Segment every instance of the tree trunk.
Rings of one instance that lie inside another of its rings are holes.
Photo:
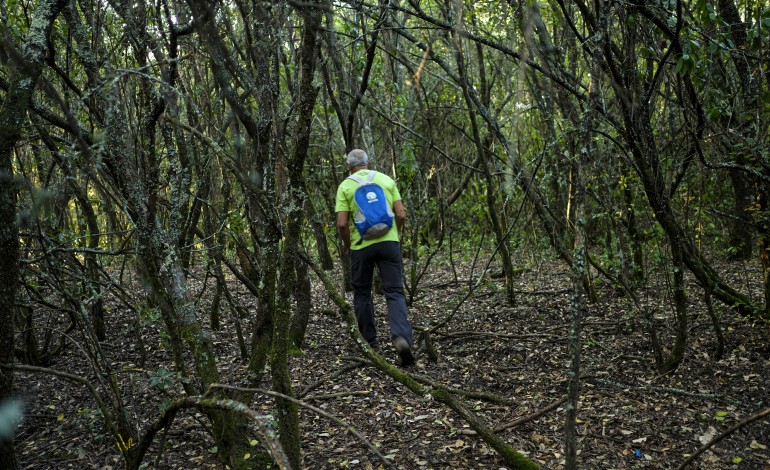
[[[750,22],[742,19],[735,0],[720,0],[716,2],[717,10],[727,26],[727,32],[733,44],[730,56],[733,61],[740,83],[740,93],[737,97],[736,117],[744,124],[735,127],[735,131],[726,133],[726,137],[734,133],[739,137],[732,137],[731,147],[738,149],[735,159],[738,164],[764,168],[767,175],[766,161],[759,157],[763,151],[751,148],[762,141],[760,122],[764,121],[759,103],[760,91],[758,77],[762,75],[762,60],[747,52],[752,48],[748,44]],[[753,198],[752,193],[758,193],[763,214],[767,214],[768,198],[767,184],[759,181],[757,177],[746,173],[737,174],[734,170],[730,172],[735,198],[735,217],[731,233],[732,246],[736,248],[736,257],[743,255],[750,256],[752,235],[748,233],[749,206]],[[768,273],[767,253],[770,222],[765,215],[759,224],[760,258],[765,268],[765,305],[763,314],[765,318],[770,318],[770,277]],[[725,126],[733,128],[732,122]]]
[[[311,200],[308,198],[305,203],[305,209],[308,220],[311,226],[316,243],[316,247],[321,265],[323,270],[331,270],[334,266],[333,260],[329,251],[328,242],[322,221]]]
[[[11,65],[10,86],[0,110],[0,364],[13,364],[15,348],[14,335],[16,294],[19,280],[19,245],[16,206],[17,191],[13,169],[13,157],[36,85],[48,53],[49,39],[53,24],[67,2],[63,0],[45,0],[40,2],[33,15],[29,32],[25,41],[19,63]],[[12,436],[0,436],[0,468],[11,470],[18,468]],[[13,396],[13,372],[7,369],[0,372],[0,405]]]
[[[688,334],[687,301],[684,282],[684,272],[685,268],[683,264],[681,254],[672,246],[673,277],[674,281],[673,286],[674,290],[673,293],[675,321],[675,336],[674,343],[668,356],[659,367],[661,373],[666,374],[675,370],[683,360],[686,349]]]
[[[634,206],[634,194],[631,188],[627,186],[623,191],[625,208],[624,209],[626,229],[628,233],[630,243],[631,267],[631,277],[635,285],[641,285],[645,280],[643,244],[636,220],[636,210]]]
[[[733,193],[733,218],[730,222],[729,232],[730,248],[731,258],[735,260],[747,260],[751,258],[752,252],[754,235],[751,229],[751,218],[749,209],[754,198],[751,189],[750,179],[742,170],[730,170],[729,174],[732,185]]]
[[[91,290],[90,297],[95,298],[90,307],[89,316],[91,320],[94,333],[97,340],[102,341],[106,340],[106,333],[104,303],[102,297],[101,287],[99,282],[100,276],[100,267],[97,258],[96,252],[99,248],[100,238],[100,233],[97,216],[88,198],[86,193],[73,182],[70,184],[75,194],[77,200],[85,217],[88,230],[87,244],[89,251],[85,255],[86,268],[88,276],[89,289]]]
[[[592,61],[588,93],[589,95],[580,129],[580,149],[572,165],[572,177],[574,212],[573,225],[574,229],[573,240],[574,246],[572,260],[572,291],[570,323],[568,333],[568,347],[570,355],[570,366],[567,372],[567,401],[565,417],[565,469],[572,470],[578,468],[577,451],[577,418],[580,394],[581,354],[581,334],[583,314],[585,306],[585,296],[588,292],[585,285],[588,274],[586,222],[589,216],[586,212],[585,203],[586,189],[583,176],[589,160],[596,152],[594,143],[596,103],[600,100],[599,90],[600,63],[598,57]],[[606,34],[607,15],[595,5],[600,16],[600,31]]]
[[[760,224],[760,242],[759,247],[760,255],[763,271],[763,281],[765,305],[763,315],[765,319],[770,319],[770,217],[764,216]],[[759,197],[760,211],[764,214],[770,214],[770,192],[763,188],[759,192]]]
[[[311,282],[307,265],[298,256],[295,260],[296,276],[296,288],[294,289],[295,307],[291,322],[289,337],[292,345],[300,350],[303,346],[312,307],[312,299]]]
[[[502,263],[506,292],[506,298],[509,305],[513,305],[515,301],[514,286],[514,273],[508,241],[508,234],[506,228],[500,221],[501,213],[498,212],[495,183],[490,174],[488,167],[488,162],[484,162],[483,165],[487,185],[486,194],[488,214],[491,220],[500,259]]]
[[[298,9],[304,20],[299,62],[300,66],[298,112],[295,136],[297,136],[294,152],[287,165],[288,177],[287,197],[281,198],[287,203],[286,212],[287,227],[284,235],[274,329],[273,348],[271,360],[272,381],[274,391],[293,397],[293,391],[288,363],[290,339],[289,335],[291,324],[291,305],[290,300],[297,286],[297,274],[296,263],[304,263],[299,260],[299,245],[304,213],[303,209],[306,196],[305,191],[304,167],[310,142],[310,133],[314,106],[318,90],[312,85],[318,56],[317,38],[321,23],[321,3],[317,2]],[[301,438],[298,407],[295,402],[277,397],[280,441],[293,467],[297,469],[301,468]]]

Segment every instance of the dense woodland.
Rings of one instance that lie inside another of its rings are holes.
[[[0,10],[0,468],[685,468],[769,468],[770,464],[770,108],[770,4],[765,0],[590,1],[246,0],[4,0]],[[344,155],[353,148],[367,149],[377,169],[396,179],[409,214],[401,239],[405,288],[418,338],[418,366],[398,368],[391,351],[372,351],[357,333],[349,295],[349,265],[334,229],[334,193],[347,171]]]

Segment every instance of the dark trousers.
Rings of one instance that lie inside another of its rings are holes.
[[[399,336],[404,338],[411,346],[413,342],[413,332],[408,320],[408,311],[403,293],[401,250],[398,242],[386,241],[371,245],[360,250],[351,250],[352,282],[354,293],[354,307],[359,330],[364,338],[372,345],[377,344],[376,327],[372,297],[373,272],[375,264],[379,267],[385,297],[387,302],[388,320],[391,338]]]

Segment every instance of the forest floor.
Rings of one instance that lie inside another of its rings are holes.
[[[612,288],[597,284],[598,302],[589,305],[583,323],[582,390],[579,408],[579,467],[587,469],[673,469],[706,442],[747,417],[770,406],[770,331],[767,325],[754,323],[715,303],[727,339],[723,358],[713,358],[717,341],[699,289],[692,285],[688,292],[691,327],[686,359],[675,372],[664,377],[656,373],[644,323],[627,298]],[[517,277],[515,305],[507,304],[502,280],[486,278],[457,309],[469,292],[470,267],[451,269],[449,262],[437,262],[423,279],[410,313],[416,332],[449,316],[448,326],[432,336],[439,358],[432,362],[422,350],[416,365],[405,370],[419,378],[469,392],[487,392],[488,398],[465,398],[465,404],[497,431],[500,437],[545,469],[563,468],[564,398],[569,360],[566,338],[570,315],[569,271],[557,263],[543,262]],[[458,415],[439,402],[415,395],[370,364],[351,339],[336,308],[314,280],[312,314],[304,354],[291,358],[295,390],[300,399],[352,425],[398,469],[505,469],[504,462]],[[26,417],[18,434],[17,451],[23,469],[106,469],[122,467],[116,445],[106,436],[94,402],[83,385],[58,377],[23,372],[16,375],[16,387],[26,402]],[[154,383],[173,380],[171,358],[161,339],[162,321],[145,314],[140,325],[147,359],[142,363],[133,316],[120,304],[110,304],[109,339],[103,345],[131,411],[141,428],[156,418],[165,395],[181,394],[177,385],[161,391]],[[302,407],[302,443],[305,469],[377,469],[384,463],[340,424]],[[158,438],[145,460],[148,469],[224,468],[215,460],[207,423],[198,412],[182,413],[163,437],[162,451]],[[763,418],[726,437],[688,468],[703,469],[770,469],[770,417]],[[239,385],[246,367],[239,354],[232,316],[223,314],[223,329],[213,333],[223,383]],[[664,275],[651,273],[649,287],[639,292],[642,303],[654,313],[662,342],[671,345],[672,304]],[[50,367],[85,377],[94,376],[81,351],[73,346]],[[194,285],[201,312],[207,312],[210,290],[199,278]],[[722,266],[737,285],[747,278],[745,265]],[[271,398],[257,395],[250,407],[267,414],[273,407]],[[380,332],[386,332],[383,298],[377,296]],[[236,289],[238,301],[253,307],[253,300],[241,289]],[[395,354],[389,346],[382,349],[386,358],[395,363]]]

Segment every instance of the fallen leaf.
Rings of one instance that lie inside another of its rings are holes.
[[[700,442],[704,445],[708,443],[715,437],[717,433],[716,429],[712,426],[702,435],[698,438]]]

